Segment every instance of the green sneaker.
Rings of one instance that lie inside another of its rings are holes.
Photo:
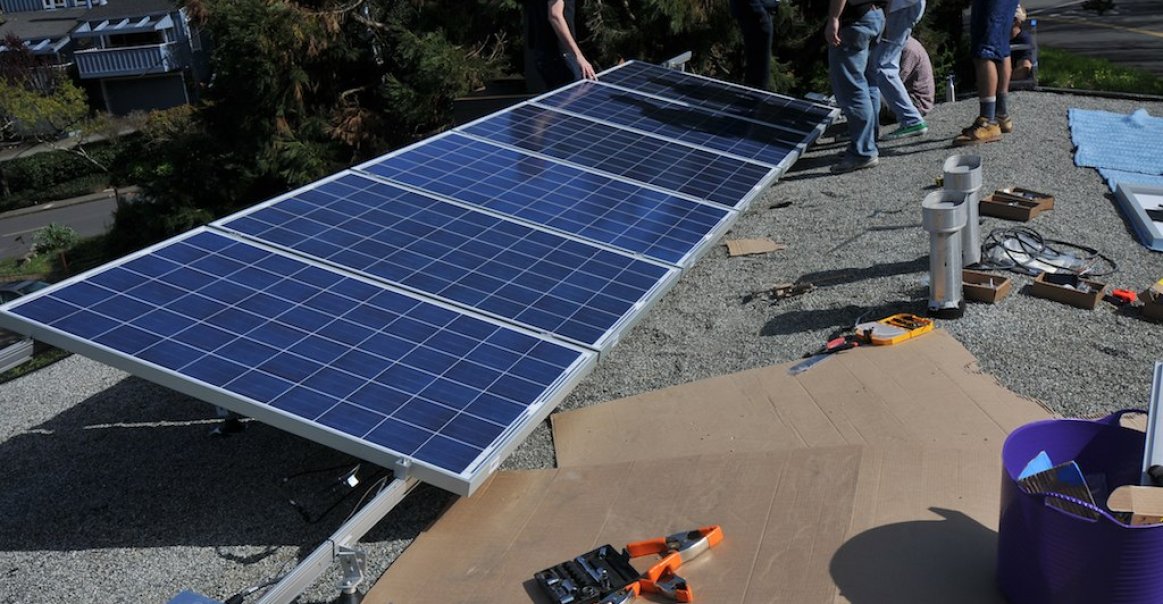
[[[913,137],[922,136],[928,132],[927,124],[923,121],[910,126],[902,126],[880,138],[885,141],[890,141]]]

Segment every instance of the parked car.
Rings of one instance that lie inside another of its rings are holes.
[[[47,282],[39,280],[24,280],[20,281],[11,282],[0,285],[0,303],[6,303],[33,292],[49,287],[51,284]]]

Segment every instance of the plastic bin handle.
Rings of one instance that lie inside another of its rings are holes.
[[[1094,422],[1119,427],[1122,416],[1131,413],[1137,413],[1147,415],[1148,411],[1141,409],[1132,409],[1123,409],[1113,412],[1106,416],[1095,420]]]

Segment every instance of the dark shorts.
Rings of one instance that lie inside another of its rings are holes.
[[[974,58],[998,61],[1010,56],[1010,35],[1014,16],[1019,0],[973,0],[971,11],[970,33],[971,55]]]

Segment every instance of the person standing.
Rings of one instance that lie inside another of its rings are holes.
[[[744,49],[744,84],[750,87],[765,90],[769,89],[771,65],[772,60],[771,53],[773,38],[773,28],[772,15],[778,9],[779,0],[730,0],[729,7],[732,15],[738,23],[742,34]]]
[[[830,0],[828,17],[824,29],[824,37],[828,47],[829,75],[833,93],[849,125],[850,141],[841,160],[830,169],[834,172],[839,173],[874,167],[878,164],[877,134],[880,99],[875,82],[875,72],[869,59],[871,49],[884,27],[885,17],[879,0]]]
[[[965,129],[953,141],[953,146],[960,146],[993,142],[1001,139],[1003,130],[1011,132],[1013,125],[1008,113],[1008,90],[1011,73],[1010,50],[1011,27],[1019,0],[973,0],[970,21],[970,45],[975,69],[979,107],[979,115],[971,126]]]
[[[576,42],[574,26],[575,0],[526,0],[526,38],[535,68],[548,89],[554,89],[583,78],[597,80],[595,70],[585,57]]]
[[[927,134],[928,128],[923,117],[916,109],[901,78],[901,58],[904,47],[913,29],[924,14],[925,0],[890,0],[888,5],[883,35],[875,47],[874,56],[877,72],[877,85],[884,100],[897,119],[899,125],[896,130],[883,136],[885,140],[893,140]]]

